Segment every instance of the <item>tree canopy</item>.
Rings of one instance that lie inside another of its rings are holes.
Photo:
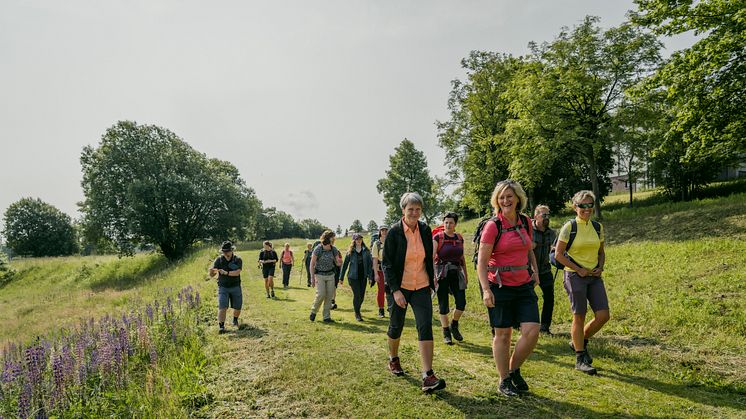
[[[17,255],[40,257],[45,256],[55,256],[70,255],[76,253],[79,248],[76,232],[73,226],[71,217],[61,211],[55,207],[39,199],[23,198],[9,206],[4,215],[4,229],[3,234],[6,238],[7,246]]]

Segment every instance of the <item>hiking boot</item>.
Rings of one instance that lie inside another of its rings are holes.
[[[232,322],[233,326],[237,327],[239,326],[239,322],[237,318],[234,318]]]
[[[313,322],[314,320],[315,322],[316,314],[317,313],[312,312],[311,311],[309,318],[309,320]]]
[[[226,330],[224,326],[220,326],[219,328],[219,332],[217,333],[222,334],[226,333]]]
[[[451,332],[449,328],[443,328],[443,330],[444,342],[448,345],[452,345],[453,343],[451,335]]]
[[[598,374],[596,368],[592,367],[587,358],[587,352],[580,353],[582,354],[577,354],[576,360],[576,364],[575,369],[587,374],[592,375]]]
[[[267,292],[266,298],[269,299],[271,298],[270,294],[268,293]]]
[[[545,335],[552,336],[552,334],[550,331],[549,326],[545,325],[541,325],[540,328],[540,333]]]
[[[593,360],[588,351],[588,339],[584,339],[584,350],[586,359],[588,364],[592,364]],[[569,345],[573,351],[573,352],[577,352],[572,341],[571,342],[570,340]]]
[[[323,319],[323,322],[326,323],[334,323],[336,322],[332,319],[330,318],[327,318]]]
[[[460,342],[463,341],[463,337],[460,332],[458,326],[458,321],[452,321],[450,328],[450,331],[454,339],[455,339]]]
[[[333,310],[337,309],[337,305],[335,301],[336,300],[332,300],[331,309]]]
[[[519,396],[518,390],[517,390],[510,377],[501,380],[499,386],[499,392],[508,397],[515,397]]]
[[[422,391],[427,392],[431,392],[436,390],[440,390],[446,387],[446,382],[442,379],[438,379],[434,374],[429,375],[423,378],[422,387]]]
[[[526,382],[523,378],[520,373],[520,369],[516,369],[512,372],[510,372],[510,378],[515,387],[518,392],[528,392],[529,388]]]
[[[355,319],[360,322],[364,321],[363,320],[363,319],[360,313],[356,313],[355,315]]]
[[[273,289],[271,292],[271,297],[274,298],[275,298],[275,293]]]
[[[389,361],[388,367],[391,373],[396,376],[400,376],[404,375],[404,372],[401,367],[400,362],[398,357],[395,358]]]
[[[385,313],[383,308],[379,308],[378,316],[379,318],[383,318],[385,317]]]

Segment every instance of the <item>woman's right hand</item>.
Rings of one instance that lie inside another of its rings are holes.
[[[402,308],[406,308],[406,303],[407,305],[406,299],[403,295],[403,293],[399,290],[396,291],[392,293],[396,304],[400,307]]]
[[[588,276],[590,272],[589,271],[588,269],[581,267],[579,268],[581,269],[576,270],[576,272],[580,277],[584,277]]]
[[[485,289],[483,292],[483,302],[487,308],[493,308],[495,304],[494,303],[494,296],[490,289]]]

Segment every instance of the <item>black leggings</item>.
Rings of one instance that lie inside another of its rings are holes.
[[[407,307],[411,306],[415,317],[415,322],[418,333],[418,337],[419,341],[433,341],[432,324],[432,300],[430,296],[430,288],[426,287],[415,291],[400,289],[408,304],[403,308],[397,305],[391,293],[387,293],[388,304],[390,316],[390,322],[387,334],[391,339],[399,339],[402,333],[404,325]]]
[[[450,270],[445,278],[439,281],[439,285],[437,293],[439,308],[439,313],[442,315],[446,315],[450,312],[449,303],[449,293],[454,295],[456,310],[464,311],[466,304],[465,290],[460,290],[459,283],[459,276],[457,270]]]
[[[352,290],[353,294],[353,307],[355,313],[359,314],[364,300],[367,282],[365,279],[352,279],[348,277],[348,282]]]
[[[291,270],[293,265],[289,264],[284,264],[283,262],[282,266],[283,276],[283,286],[285,287],[289,286]]]

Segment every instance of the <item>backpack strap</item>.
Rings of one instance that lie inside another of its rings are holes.
[[[571,225],[570,236],[567,243],[565,250],[565,252],[567,252],[571,246],[577,234],[577,219],[573,219],[569,221]]]

